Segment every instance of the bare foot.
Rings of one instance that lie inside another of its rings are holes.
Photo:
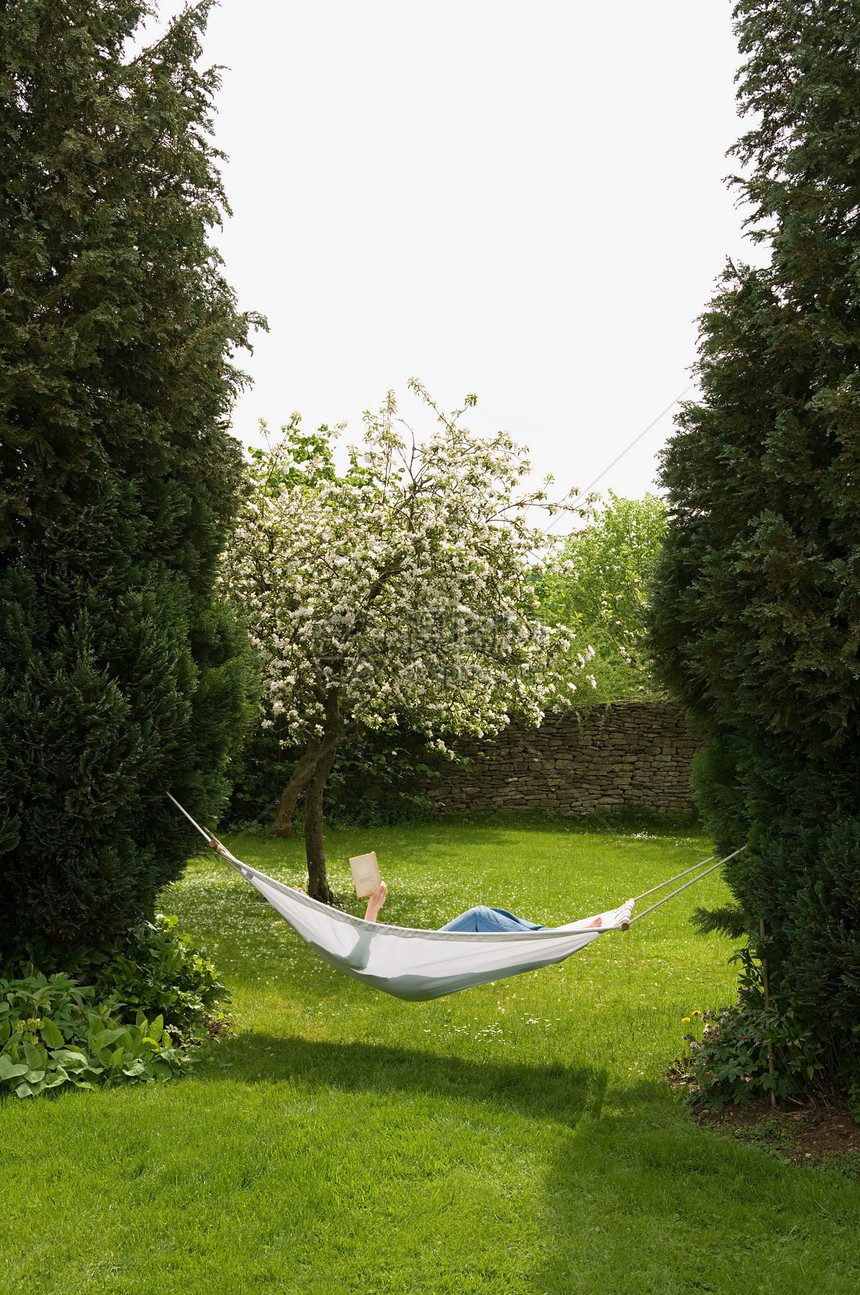
[[[385,882],[381,881],[379,887],[369,896],[365,920],[371,922],[375,922],[379,911],[385,903],[387,892],[387,887]]]
[[[599,915],[591,921],[588,925],[588,929],[595,928],[602,928],[602,919]]]

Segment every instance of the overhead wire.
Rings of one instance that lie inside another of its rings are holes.
[[[599,473],[585,489],[578,492],[570,508],[576,507],[579,500],[587,500],[589,493],[599,481],[647,435],[694,387],[696,383],[691,383],[666,406],[626,447],[610,464]],[[546,528],[548,532],[562,515],[560,512]]]

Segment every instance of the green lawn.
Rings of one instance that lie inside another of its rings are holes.
[[[194,864],[162,902],[207,949],[233,990],[236,1035],[181,1082],[0,1104],[3,1155],[0,1278],[3,1290],[46,1292],[283,1292],[298,1295],[674,1295],[685,1292],[847,1295],[860,1285],[859,1184],[779,1163],[762,1150],[700,1130],[661,1080],[682,1045],[683,1015],[730,1000],[734,981],[727,941],[693,935],[686,918],[695,904],[725,896],[716,874],[622,934],[609,934],[561,965],[425,1004],[405,1004],[347,979],[316,959],[247,883],[211,856]],[[332,884],[346,891],[348,854],[376,848],[391,892],[384,916],[399,925],[437,926],[471,903],[487,901],[553,924],[608,907],[709,854],[709,841],[690,835],[598,834],[549,826],[444,825],[330,832],[328,850]],[[242,858],[289,882],[301,881],[302,844],[251,836],[227,841]]]

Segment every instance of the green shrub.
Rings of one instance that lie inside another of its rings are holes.
[[[159,889],[180,875],[194,846],[194,830],[164,797],[167,787],[200,819],[213,819],[229,792],[223,772],[248,706],[247,638],[213,590],[218,558],[241,492],[241,450],[228,431],[228,412],[244,381],[231,359],[255,321],[239,313],[209,236],[225,200],[208,132],[218,72],[197,68],[209,3],[189,5],[149,49],[134,46],[149,5],[142,0],[31,1],[1,5],[0,186],[5,196],[0,235],[0,634],[0,935],[14,941],[24,931],[67,946],[119,933],[150,908]]]
[[[794,1010],[772,999],[766,1007],[760,968],[748,949],[742,949],[732,959],[742,963],[741,985],[737,1004],[702,1014],[703,1027],[701,1039],[690,1033],[685,1035],[690,1053],[682,1060],[681,1067],[690,1084],[689,1092],[694,1103],[717,1112],[730,1103],[745,1105],[773,1090],[778,1098],[815,1093],[820,1086],[822,1073],[829,1070],[823,1048],[812,1025],[801,1021]],[[769,1052],[771,1047],[773,1058],[772,1073]]]
[[[218,980],[215,968],[188,940],[176,931],[177,918],[158,914],[153,922],[143,922],[133,929],[124,941],[106,943],[84,952],[72,966],[73,973],[83,976],[86,968],[90,971],[97,997],[113,997],[131,1011],[141,1011],[148,1016],[161,1014],[166,1024],[181,1031],[183,1035],[205,1024],[218,1005],[229,1001],[228,991]]]
[[[0,1094],[14,1093],[21,1099],[66,1086],[82,1088],[126,1082],[144,1082],[168,1078],[190,1065],[193,1059],[169,1034],[160,1015],[151,1020],[140,1010],[132,1023],[122,1020],[121,1005],[110,999],[98,1001],[94,986],[80,986],[61,972],[49,978],[40,973],[18,980],[0,980]]]
[[[783,741],[732,743],[733,761],[727,759],[730,744],[723,737],[719,760],[712,747],[706,767],[711,779],[699,803],[720,844],[748,841],[750,847],[727,866],[724,873],[736,901],[735,907],[696,914],[700,930],[719,930],[735,938],[746,934],[757,957],[767,959],[774,1001],[790,1003],[795,1019],[813,1024],[833,1087],[844,1088],[860,1070],[860,1024],[857,1017],[860,986],[860,815],[853,811],[860,772],[856,755],[834,753],[828,762],[811,760],[803,748]],[[764,919],[765,937],[759,933],[758,921]]]
[[[860,1070],[860,696],[857,683],[860,630],[860,295],[857,290],[859,174],[854,152],[860,97],[860,9],[856,4],[793,0],[790,5],[737,0],[736,32],[746,59],[737,78],[741,113],[750,113],[750,127],[733,151],[743,164],[736,182],[749,205],[747,224],[754,240],[771,246],[770,261],[753,267],[729,262],[719,289],[701,318],[697,401],[684,405],[661,462],[670,519],[652,590],[652,651],[663,684],[685,708],[710,750],[699,762],[699,804],[721,853],[747,842],[749,848],[724,869],[737,909],[712,916],[712,929],[768,933],[757,952],[768,960],[773,998],[814,1029],[834,1087],[844,1088]]]
[[[124,1009],[124,1019],[131,1020],[138,1011],[150,1018],[158,1016],[188,1044],[207,1036],[209,1020],[218,1006],[229,1002],[229,993],[219,981],[214,967],[190,941],[177,932],[177,918],[157,914],[152,922],[142,921],[121,937],[67,951],[55,950],[42,943],[32,942],[0,966],[0,972],[8,977],[63,973],[78,984],[91,986],[97,1001],[110,1000]]]
[[[80,1087],[171,1078],[193,1063],[192,1051],[208,1040],[215,1013],[230,1000],[211,963],[176,930],[177,918],[157,915],[153,922],[141,922],[120,938],[68,951],[56,950],[43,943],[31,942],[0,964],[0,1040],[0,1094],[12,1090],[21,1098],[68,1085]]]

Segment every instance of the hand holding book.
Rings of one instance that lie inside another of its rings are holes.
[[[357,898],[370,897],[381,885],[381,877],[375,852],[349,858],[349,862],[353,877]]]

